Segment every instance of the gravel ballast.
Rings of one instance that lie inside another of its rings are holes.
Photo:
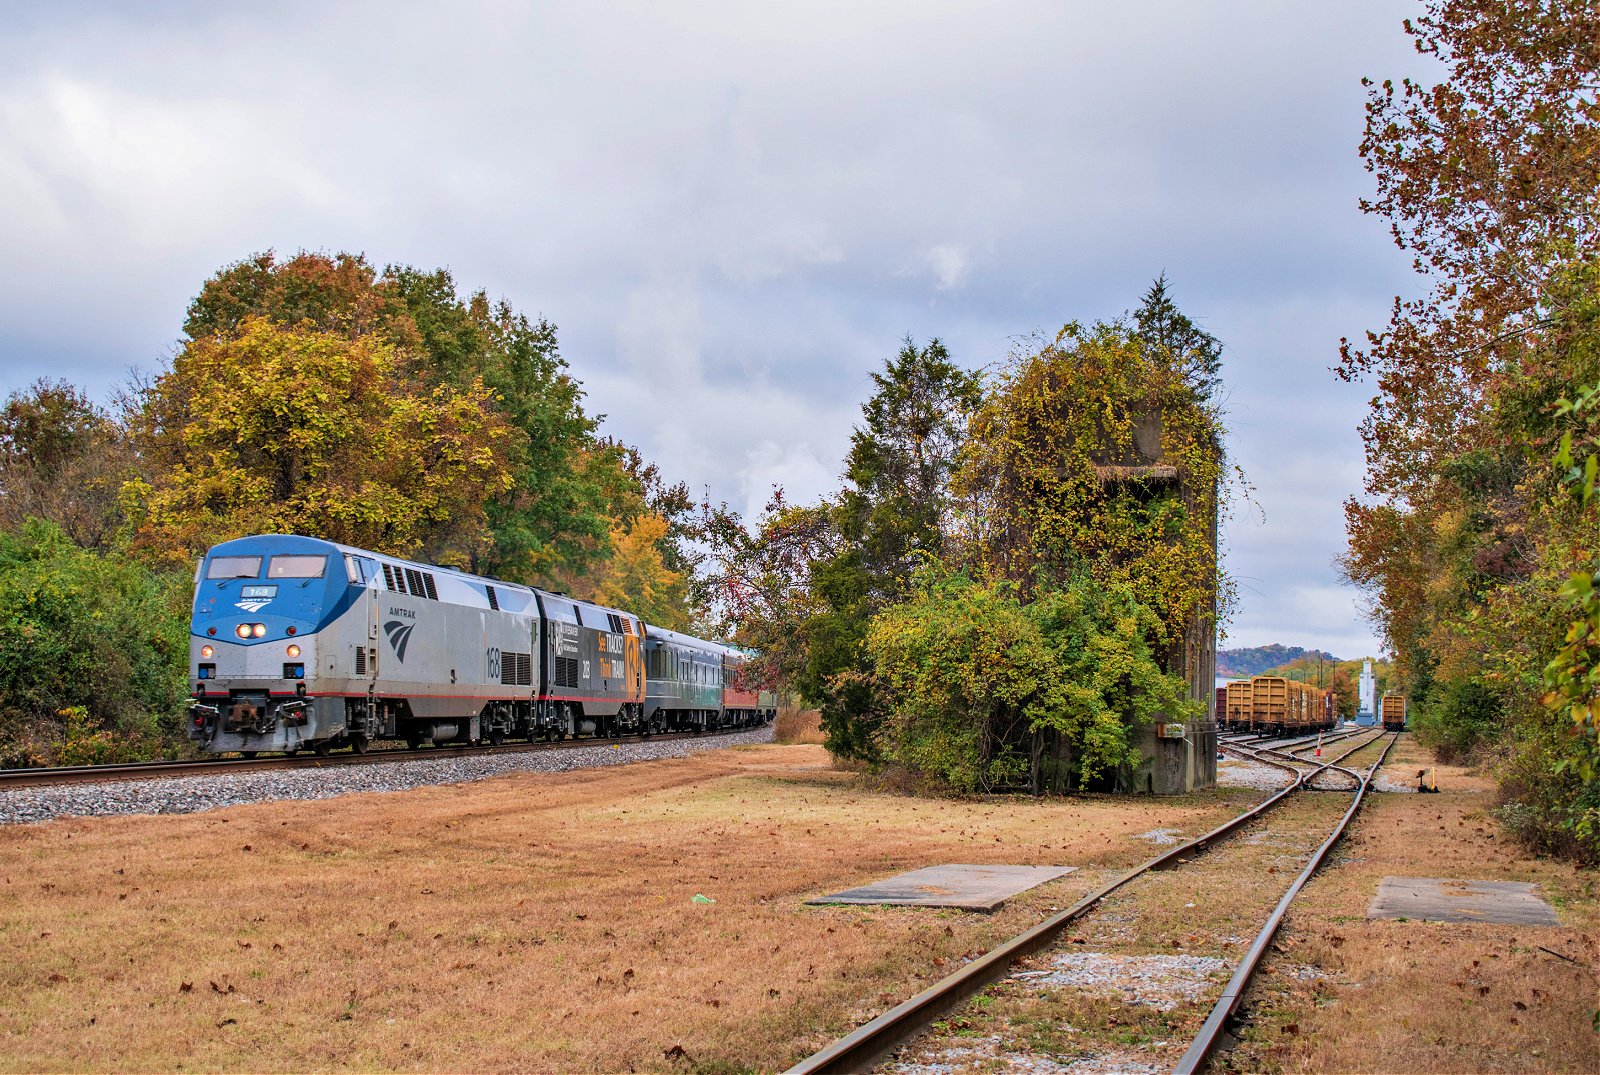
[[[564,772],[586,768],[683,757],[699,752],[772,742],[775,729],[770,725],[752,730],[665,741],[596,742],[594,746],[449,758],[426,758],[331,768],[291,769],[0,790],[0,824],[29,824],[71,817],[191,813],[252,803],[286,800],[315,800],[350,794],[407,790],[422,787],[472,782],[515,772]]]

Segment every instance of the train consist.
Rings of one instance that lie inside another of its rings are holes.
[[[304,537],[264,534],[226,542],[210,549],[197,568],[191,631],[191,672],[195,687],[189,711],[188,736],[206,752],[329,752],[338,746],[364,752],[375,739],[403,740],[413,746],[455,741],[498,745],[511,737],[550,741],[583,736],[605,738],[673,731],[699,732],[753,726],[773,719],[777,703],[772,693],[735,690],[735,672],[747,656],[733,647],[650,626],[633,614],[552,592]]]
[[[1246,681],[1232,682],[1217,689],[1216,709],[1219,725],[1228,731],[1251,732],[1258,734],[1289,735],[1333,730],[1339,723],[1336,692],[1330,689],[1320,689],[1285,677],[1258,676]]]

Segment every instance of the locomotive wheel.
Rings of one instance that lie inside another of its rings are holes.
[[[358,755],[365,754],[368,750],[370,743],[369,739],[364,735],[357,735],[352,739],[351,746],[353,752]]]
[[[419,749],[421,744],[421,739],[416,737],[409,736],[405,739],[410,749],[415,750]]]
[[[490,733],[488,739],[490,745],[497,747],[503,745],[505,738],[503,731],[495,730]]]
[[[256,758],[258,752],[254,751],[241,751],[240,753],[242,758],[246,760],[252,760]]]
[[[332,741],[325,739],[314,743],[313,748],[317,755],[321,757],[326,757],[331,754],[332,746]]]

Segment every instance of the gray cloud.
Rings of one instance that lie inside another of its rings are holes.
[[[1256,482],[1266,523],[1235,522],[1229,533],[1229,566],[1251,582],[1232,632],[1235,642],[1317,645],[1353,655],[1376,647],[1328,563],[1343,544],[1339,502],[1360,489],[1359,422],[1369,388],[1339,385],[1329,374],[1338,338],[1381,323],[1390,297],[1414,286],[1380,226],[1359,216],[1361,75],[1395,76],[1420,70],[1398,29],[1413,3],[920,3],[765,5],[283,4],[220,12],[215,5],[6,7],[0,24],[0,347],[7,390],[49,373],[105,390],[131,365],[160,362],[200,281],[223,263],[269,247],[365,250],[375,260],[451,266],[459,281],[551,317],[609,432],[641,446],[670,472],[749,512],[776,482],[800,500],[831,489],[872,367],[906,334],[943,336],[966,364],[990,366],[1025,332],[1120,313],[1165,268],[1183,306],[1226,341],[1234,453]]]

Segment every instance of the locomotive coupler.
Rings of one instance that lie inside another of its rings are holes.
[[[278,715],[282,716],[286,725],[292,725],[301,726],[306,724],[309,719],[305,711],[312,707],[312,702],[305,700],[296,700],[283,703],[278,707]],[[265,729],[260,729],[264,732],[270,730],[270,726]]]

